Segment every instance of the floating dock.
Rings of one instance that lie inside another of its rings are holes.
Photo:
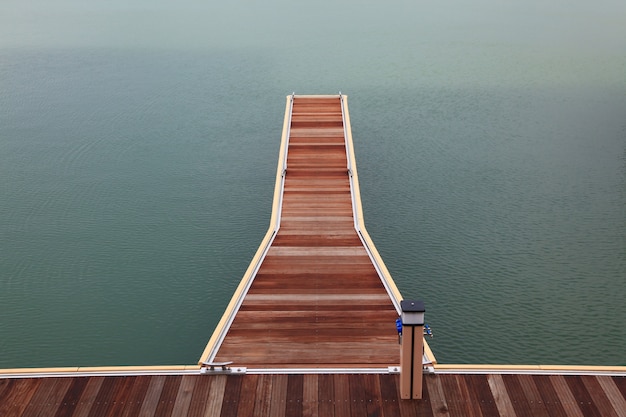
[[[270,227],[197,365],[178,366],[17,369],[0,370],[0,417],[196,416],[200,417],[287,416],[353,417],[358,416],[406,417],[421,416],[497,417],[548,416],[580,417],[595,416],[626,417],[626,367],[511,365],[439,365],[425,343],[423,400],[401,400],[398,370],[400,351],[395,325],[401,296],[364,227],[346,96],[340,94],[331,96],[288,96]]]
[[[395,321],[399,314],[400,295],[364,226],[346,95],[310,96],[290,95],[287,99],[272,213],[269,230],[206,349],[199,363],[232,362],[234,366],[269,369],[287,368],[301,370],[313,368],[332,370],[346,368],[373,369],[399,365],[400,359]],[[426,363],[435,362],[432,354],[427,350]]]

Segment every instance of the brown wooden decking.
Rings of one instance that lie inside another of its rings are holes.
[[[86,417],[113,416],[117,417],[152,416],[227,417],[250,416],[295,417],[306,416],[335,417],[378,416],[382,417],[447,416],[520,417],[529,416],[598,417],[626,417],[626,377],[541,375],[467,375],[453,374],[424,376],[424,400],[400,400],[398,390],[398,375],[382,374],[325,374],[283,375],[216,375],[91,377],[0,379],[0,417]]]
[[[394,323],[397,313],[355,229],[340,97],[294,97],[291,121],[280,229],[259,270],[216,356],[214,361],[233,361],[234,365],[257,368],[362,367],[385,367],[399,364],[399,349]]]

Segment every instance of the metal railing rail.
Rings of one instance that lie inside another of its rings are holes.
[[[240,374],[354,374],[364,373],[369,374],[393,374],[399,372],[399,366],[363,368],[347,368],[335,367],[313,368],[265,368],[233,367],[223,371],[209,372],[197,365],[180,365],[176,366],[135,366],[101,367],[30,368],[0,369],[0,379],[80,377],[142,376],[155,375],[217,375]],[[459,375],[470,374],[548,375],[558,375],[626,377],[626,366],[595,366],[573,365],[530,365],[448,364],[437,364],[424,369],[424,372],[439,374],[455,374]]]
[[[287,171],[287,165],[288,153],[291,130],[291,123],[293,111],[293,106],[295,95],[295,91],[288,97],[289,105],[288,117],[286,117],[285,126],[286,132],[284,140],[284,148],[281,142],[281,156],[283,160],[281,176],[281,186],[277,210],[277,216],[275,228],[275,232],[277,233],[280,227],[282,212],[282,205],[284,194],[284,188],[285,178]]]

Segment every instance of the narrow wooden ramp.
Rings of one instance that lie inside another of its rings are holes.
[[[341,96],[295,96],[285,125],[287,148],[279,229],[217,352],[212,361],[233,361],[233,365],[256,368],[369,368],[386,367],[399,364],[399,349],[395,324],[398,313],[355,228],[350,174],[355,172],[355,166],[349,173],[344,109]]]

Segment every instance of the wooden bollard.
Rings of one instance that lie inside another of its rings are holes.
[[[422,399],[422,389],[423,369],[422,365],[424,317],[425,310],[423,301],[411,300],[403,300],[401,303],[402,335],[400,365],[400,393],[402,399]]]

